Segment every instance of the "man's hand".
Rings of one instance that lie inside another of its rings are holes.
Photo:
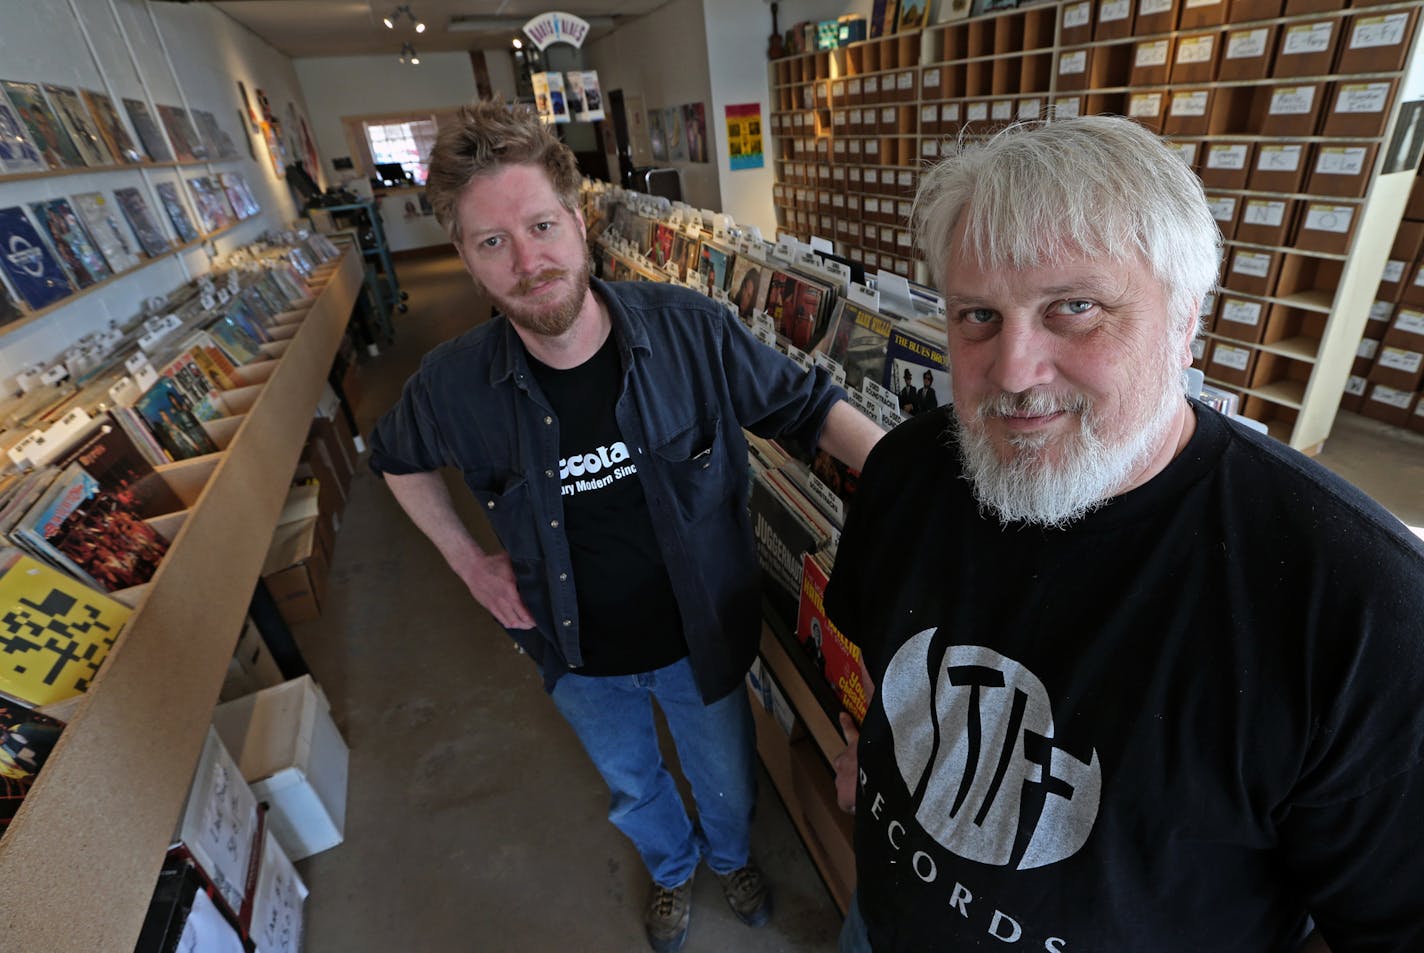
[[[858,747],[859,733],[854,720],[848,713],[842,712],[839,716],[839,722],[848,746],[834,759],[836,797],[839,807],[847,813],[855,814],[858,779]]]
[[[536,623],[519,595],[510,558],[506,553],[471,553],[459,560],[459,564],[451,563],[452,567],[466,585],[473,597],[506,629],[532,629]]]

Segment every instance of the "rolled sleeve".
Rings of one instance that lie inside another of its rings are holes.
[[[422,375],[418,373],[408,380],[398,402],[380,418],[371,434],[370,469],[379,476],[389,473],[398,475],[432,471],[446,465],[447,456],[435,415],[432,411],[430,396]]]

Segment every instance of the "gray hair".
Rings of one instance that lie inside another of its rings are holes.
[[[1199,303],[1216,284],[1222,256],[1222,235],[1212,216],[1199,179],[1160,139],[1129,119],[1112,116],[1090,116],[1065,120],[1014,124],[981,144],[960,143],[956,152],[923,174],[910,218],[918,243],[937,285],[943,289],[953,230],[962,218],[965,240],[984,268],[1022,268],[1042,265],[1067,252],[1119,261],[1142,260],[1167,291],[1173,329],[1184,330],[1196,320]]]

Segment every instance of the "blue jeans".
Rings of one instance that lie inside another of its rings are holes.
[[[866,925],[861,915],[858,903],[858,895],[853,894],[839,939],[838,953],[872,953]]]
[[[739,687],[712,705],[703,705],[687,658],[666,667],[637,675],[595,677],[566,674],[554,685],[553,702],[573,728],[611,791],[609,820],[633,842],[655,882],[664,887],[677,887],[691,876],[703,855],[714,872],[725,875],[748,864],[750,831],[756,793],[755,738],[746,692]],[[699,817],[692,823],[659,749],[652,708],[654,697],[665,715],[683,772],[691,786]]]

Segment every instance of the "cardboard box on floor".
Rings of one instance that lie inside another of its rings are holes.
[[[219,696],[219,701],[228,701],[281,683],[284,679],[255,623],[249,618],[245,622]]]
[[[328,546],[319,513],[319,486],[294,487],[288,498],[288,504],[274,533],[262,571],[262,576],[284,620],[292,625],[318,618],[326,599],[326,585],[329,568]]]
[[[338,845],[344,838],[349,752],[329,712],[329,702],[310,676],[304,676],[216,707],[212,721],[257,799],[268,804],[267,825],[289,859],[296,861]]]

